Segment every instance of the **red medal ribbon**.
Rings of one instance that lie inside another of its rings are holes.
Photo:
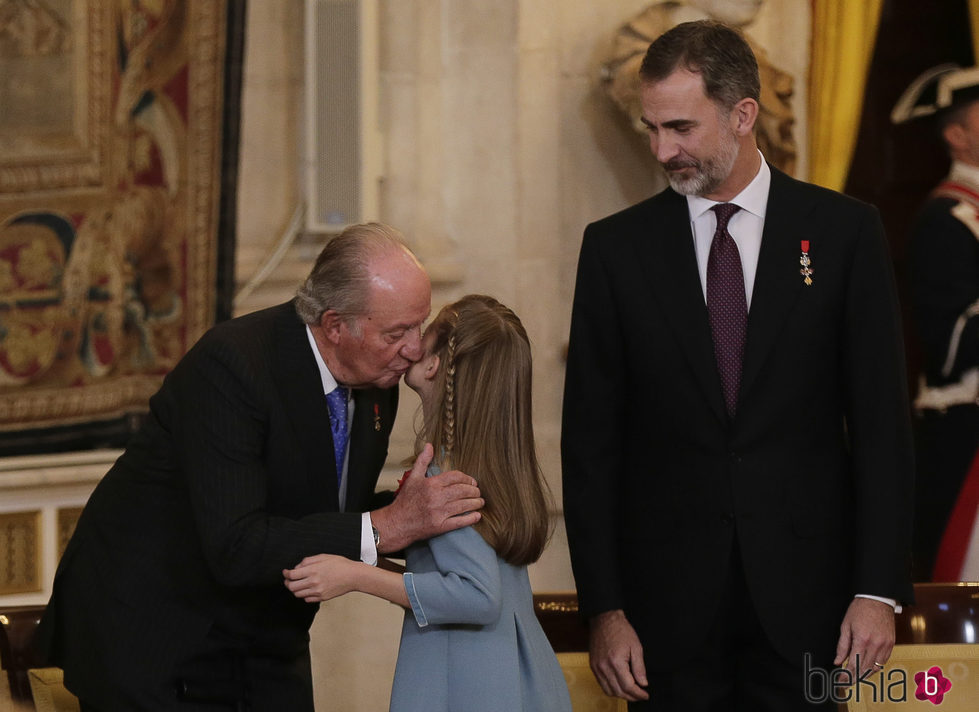
[[[395,491],[395,496],[399,493],[403,485],[405,480],[410,476],[411,471],[410,469],[405,471],[401,478],[399,478],[398,483],[397,489]]]
[[[805,253],[809,251],[809,247],[810,243],[809,240],[802,240],[801,243],[801,251]]]

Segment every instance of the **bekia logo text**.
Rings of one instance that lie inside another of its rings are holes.
[[[867,701],[872,702],[904,702],[908,700],[909,686],[906,672],[899,668],[875,671],[873,667],[863,669],[860,656],[856,655],[854,672],[841,667],[830,671],[812,664],[812,656],[807,653],[804,658],[805,697],[808,702],[815,704],[831,701],[839,703]],[[944,675],[940,667],[936,665],[914,674],[914,698],[920,701],[928,701],[935,705],[940,705],[952,686],[952,681]]]

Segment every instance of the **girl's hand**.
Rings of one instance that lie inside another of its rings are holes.
[[[294,569],[284,569],[283,573],[285,586],[297,597],[307,602],[321,602],[330,600],[353,590],[356,567],[367,565],[335,555],[321,554],[303,559]]]

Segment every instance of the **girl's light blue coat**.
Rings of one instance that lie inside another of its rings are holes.
[[[412,608],[405,615],[390,707],[391,712],[571,712],[568,688],[553,651],[535,615],[531,589],[526,566],[514,566],[502,560],[471,526],[414,545],[407,550],[404,583]]]

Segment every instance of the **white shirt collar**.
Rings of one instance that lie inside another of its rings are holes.
[[[305,326],[309,343],[318,367],[325,395],[338,388],[338,383],[327,367],[318,348],[314,337],[309,326]]]
[[[953,181],[964,183],[975,186],[979,186],[979,167],[975,166],[959,161],[953,161],[948,178]]]
[[[771,170],[759,150],[760,162],[760,167],[756,175],[748,185],[728,202],[736,204],[743,210],[752,214],[763,220],[766,214],[771,177]],[[691,220],[694,220],[720,202],[699,196],[687,195],[689,213]]]

